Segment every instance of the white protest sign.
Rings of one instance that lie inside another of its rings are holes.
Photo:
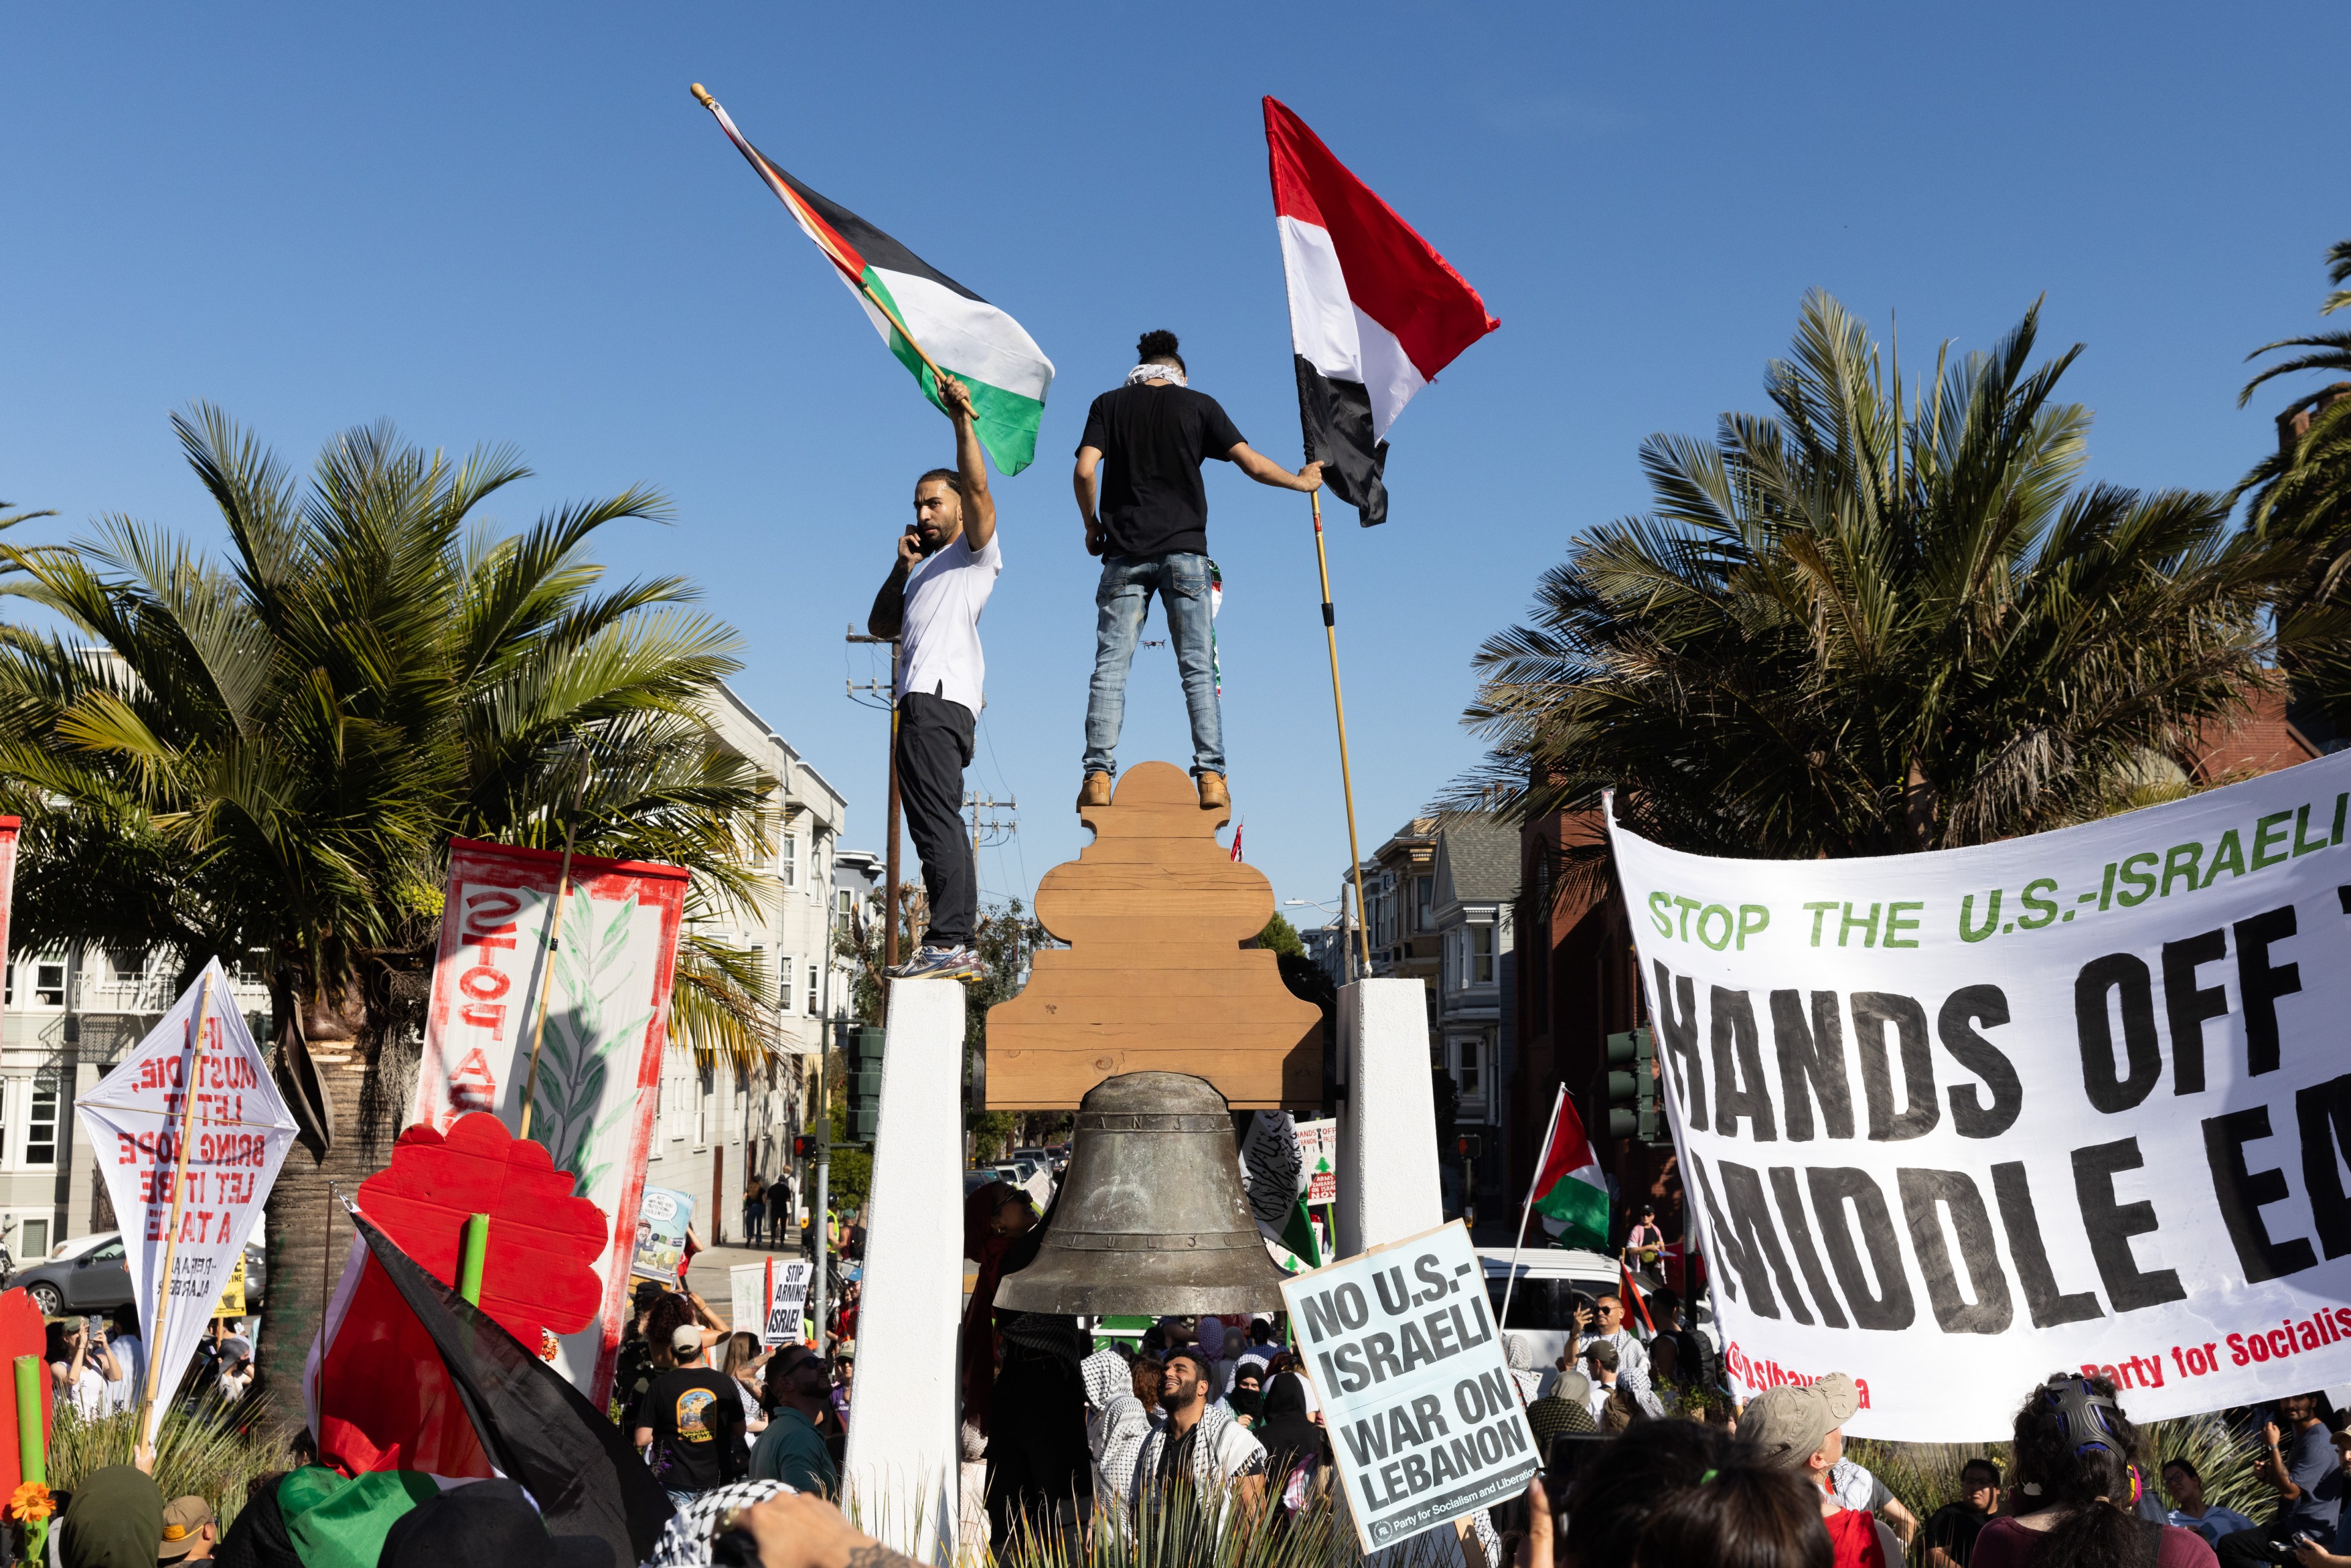
[[[803,1312],[812,1270],[806,1259],[770,1259],[760,1264],[733,1266],[729,1271],[732,1309],[730,1322],[738,1332],[759,1332],[763,1344],[770,1346],[799,1341],[802,1337]]]
[[[1282,1281],[1285,1307],[1311,1375],[1362,1549],[1385,1548],[1522,1493],[1541,1461],[1489,1316],[1479,1263],[1467,1228],[1458,1221]]]
[[[244,1249],[297,1130],[230,991],[229,979],[215,958],[120,1064],[77,1103],[77,1113],[122,1228],[135,1304],[153,1364],[156,1398],[144,1432],[152,1441],[214,1308],[244,1259]],[[170,1301],[163,1304],[161,1290],[167,1249],[170,1254]],[[200,1046],[195,1023],[201,998],[204,1022]]]
[[[1310,1206],[1320,1207],[1336,1203],[1337,1122],[1333,1118],[1298,1122],[1295,1126],[1308,1180],[1306,1200]]]
[[[1743,1393],[1843,1370],[1865,1391],[1849,1433],[1897,1439],[1972,1441],[2004,1436],[2027,1386],[2055,1367],[2103,1372],[2142,1421],[2245,1404],[2351,1380],[2351,1220],[2343,1149],[2351,1140],[2351,756],[2336,756],[2163,806],[2000,844],[1892,857],[1771,863],[1677,853],[1614,828],[1615,862],[1635,920],[1673,1130],[1704,1236],[1729,1373]]]

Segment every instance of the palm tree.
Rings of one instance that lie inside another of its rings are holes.
[[[2346,604],[2345,576],[2351,569],[2351,385],[2338,381],[2298,398],[2278,412],[2279,448],[2253,468],[2238,488],[2249,497],[2248,523],[2296,560],[2298,569],[2281,591],[2276,613],[2295,647],[2289,664],[2299,696],[2314,697],[2341,728],[2351,715],[2351,604]],[[2277,377],[2309,371],[2351,373],[2351,330],[2273,341],[2249,353],[2248,361],[2288,348],[2305,351],[2262,369],[2241,390],[2238,406],[2245,406],[2257,388]],[[2328,258],[2331,282],[2351,281],[2351,239],[2332,246]],[[2351,304],[2351,289],[2336,288],[2324,301],[2323,316]]]
[[[2076,486],[2090,415],[2054,394],[2079,347],[2035,367],[2038,305],[1989,354],[1939,355],[1933,380],[1906,392],[1858,320],[1817,292],[1805,298],[1792,355],[1766,371],[1774,415],[1725,414],[1713,443],[1660,434],[1641,448],[1656,509],[1590,530],[1541,581],[1532,619],[1487,641],[1475,659],[1481,687],[1466,720],[1494,743],[1486,763],[1450,792],[1455,810],[1503,804],[1525,815],[1593,806],[1614,785],[1620,816],[1643,834],[1695,852],[1783,858],[1888,853],[1973,843],[2082,819],[2179,773],[2194,731],[2239,705],[2262,674],[2265,553],[2228,528],[2229,500],[2214,495]],[[1568,869],[1604,876],[1604,846],[1593,842]]]
[[[288,1164],[268,1202],[272,1333],[263,1342],[262,1375],[289,1418],[327,1270],[328,1183],[347,1193],[382,1163],[413,1075],[452,835],[552,847],[573,827],[581,853],[667,861],[695,873],[687,919],[761,900],[774,826],[769,781],[711,740],[699,706],[735,664],[731,631],[684,608],[693,591],[671,576],[606,588],[584,545],[611,522],[666,517],[663,498],[647,489],[558,507],[518,534],[496,534],[476,517],[485,501],[529,473],[509,449],[477,450],[459,463],[402,444],[388,426],[350,431],[327,444],[306,487],[219,410],[200,404],[172,425],[229,534],[225,566],[163,530],[112,516],[78,547],[5,550],[31,597],[64,618],[70,636],[26,636],[0,649],[0,790],[27,821],[19,925],[28,944],[78,939],[136,953],[168,947],[192,968],[215,954],[267,973],[281,1082],[298,1061],[327,1067],[329,1121]],[[773,1001],[750,954],[692,936],[680,956],[672,1039],[701,1051],[755,1057],[769,1045]]]

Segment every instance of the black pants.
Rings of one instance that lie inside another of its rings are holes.
[[[910,693],[897,705],[896,758],[904,821],[919,855],[929,909],[929,925],[922,941],[941,947],[969,946],[976,928],[977,898],[976,865],[963,819],[963,771],[974,757],[974,714],[958,703],[928,694]]]
[[[2236,1531],[2221,1537],[2214,1552],[2223,1568],[2249,1568],[2254,1564],[2291,1563],[2295,1560],[2290,1552],[2283,1553],[2272,1550],[2270,1542],[2273,1541],[2290,1542],[2292,1538],[2280,1528],[2259,1528],[2250,1531]]]

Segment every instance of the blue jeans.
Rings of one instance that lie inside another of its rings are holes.
[[[1163,604],[1188,708],[1194,751],[1193,774],[1225,774],[1219,709],[1212,663],[1209,566],[1206,555],[1187,552],[1140,557],[1105,556],[1097,595],[1097,652],[1087,711],[1083,772],[1115,774],[1113,756],[1123,722],[1124,692],[1130,665],[1152,595],[1155,592]]]

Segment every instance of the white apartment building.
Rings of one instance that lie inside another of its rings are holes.
[[[829,1043],[829,1020],[848,1014],[846,967],[832,958],[835,929],[848,913],[837,883],[846,800],[741,698],[724,685],[707,717],[719,742],[778,781],[782,815],[768,908],[726,910],[718,918],[717,935],[758,953],[778,988],[782,1057],[759,1069],[743,1070],[726,1062],[699,1063],[684,1049],[672,1048],[665,1061],[647,1183],[685,1193],[695,1200],[695,1229],[705,1243],[742,1241],[741,1197],[749,1176],[792,1177],[791,1142],[807,1125],[817,1064]],[[872,862],[872,855],[848,852],[851,866]]]
[[[0,1020],[0,1232],[19,1263],[42,1257],[64,1239],[115,1227],[110,1205],[74,1120],[73,1102],[90,1089],[157,1023],[177,996],[177,965],[165,955],[143,963],[78,946],[68,953],[12,957],[5,967],[5,1019]],[[257,973],[233,968],[233,997],[258,1039],[266,1037],[269,1006],[267,986]]]

